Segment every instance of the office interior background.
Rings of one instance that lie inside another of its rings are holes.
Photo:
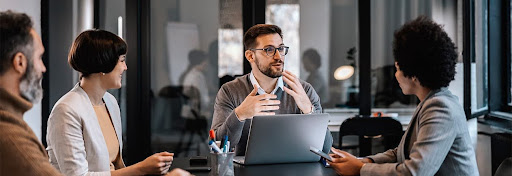
[[[343,120],[356,115],[372,115],[375,111],[390,114],[406,125],[419,101],[416,97],[403,95],[394,76],[395,70],[392,49],[393,32],[406,22],[423,14],[441,24],[458,48],[459,57],[456,67],[457,73],[449,88],[459,99],[464,108],[476,152],[480,175],[492,175],[493,156],[498,153],[510,155],[512,149],[502,148],[490,140],[495,133],[512,134],[512,80],[511,76],[512,32],[512,2],[508,0],[173,0],[20,0],[16,1],[0,0],[0,11],[11,10],[27,13],[34,22],[36,31],[41,35],[46,51],[43,59],[47,68],[43,81],[44,95],[42,102],[26,113],[24,117],[41,141],[46,144],[46,123],[54,103],[78,82],[78,74],[66,63],[69,49],[75,37],[84,30],[95,28],[111,31],[128,42],[127,68],[121,89],[108,91],[117,98],[121,109],[123,126],[124,157],[126,164],[132,164],[143,159],[152,153],[162,151],[174,152],[178,156],[205,155],[208,149],[205,143],[211,123],[216,94],[221,85],[237,76],[250,73],[250,66],[243,56],[243,34],[251,25],[263,23],[276,24],[283,29],[284,43],[291,48],[285,62],[285,68],[312,84],[320,96],[324,112],[331,115],[329,126],[335,137],[334,145],[338,147],[336,132]],[[183,93],[185,77],[193,69],[201,70],[203,76],[188,81],[205,83],[195,92],[196,100]],[[198,98],[201,111],[190,113],[191,106]],[[198,51],[206,57],[189,58],[190,51]],[[380,143],[375,142],[373,147],[378,148]]]

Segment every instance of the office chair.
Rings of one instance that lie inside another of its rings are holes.
[[[385,149],[389,149],[397,147],[403,134],[403,132],[401,123],[394,119],[389,117],[354,117],[347,119],[341,124],[339,132],[339,145],[341,149],[346,149],[354,146],[344,147],[342,145],[343,141],[342,140],[343,137],[349,135],[354,135],[359,136],[359,156],[367,156],[371,154],[371,138],[378,138],[384,135],[385,139],[384,144]]]
[[[507,167],[509,171],[510,171],[512,166],[511,167],[512,147],[512,134],[506,133],[494,133],[490,135],[491,137],[491,157],[492,171],[493,175],[498,175],[498,167],[500,167],[502,171],[503,170],[507,170]],[[507,175],[508,175],[512,174],[509,172]],[[507,165],[506,161],[509,160]]]
[[[156,131],[153,132],[161,132],[163,131],[168,132],[171,130],[178,129],[184,126],[184,121],[180,114],[181,112],[182,106],[185,101],[185,97],[182,93],[183,86],[167,86],[163,88],[158,92],[158,97],[160,97],[166,101],[161,102],[157,111],[161,111],[156,119],[153,120],[152,129]]]
[[[512,157],[510,157],[506,159],[500,164],[495,173],[494,176],[508,176],[512,175]]]
[[[185,156],[187,156],[191,148],[195,135],[199,136],[200,141],[197,145],[197,155],[201,155],[200,154],[201,145],[204,144],[206,150],[207,133],[208,129],[207,128],[208,123],[206,117],[202,116],[200,112],[201,110],[200,94],[198,89],[194,87],[189,86],[187,87],[183,87],[183,93],[179,94],[183,97],[183,105],[181,111],[181,117],[185,119],[184,128],[182,128],[179,141],[178,146],[176,153],[180,153],[181,151],[185,150]],[[190,136],[185,147],[181,147],[187,134],[191,135]]]

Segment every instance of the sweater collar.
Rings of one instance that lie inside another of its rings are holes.
[[[25,112],[32,108],[33,104],[25,99],[20,95],[15,95],[9,92],[3,88],[0,88],[0,110],[8,111],[18,117],[22,117]]]

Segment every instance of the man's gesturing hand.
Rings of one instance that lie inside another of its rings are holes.
[[[284,87],[284,91],[289,94],[293,97],[298,107],[302,112],[306,114],[311,113],[312,107],[313,106],[311,102],[302,85],[297,77],[298,76],[296,76],[287,70],[283,72],[283,79],[288,85],[291,89]]]
[[[255,95],[257,94],[258,87],[255,85],[253,85],[254,89],[252,91],[245,99],[236,109],[235,107],[235,112],[239,120],[242,121],[247,119],[251,119],[255,116],[262,115],[275,115],[275,112],[269,112],[267,111],[278,110],[279,108],[280,100],[270,100],[277,98],[277,96],[272,94]]]

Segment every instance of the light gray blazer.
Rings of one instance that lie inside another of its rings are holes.
[[[48,120],[47,135],[47,151],[52,165],[65,175],[79,176],[88,175],[110,175],[110,162],[108,150],[105,142],[104,137],[95,112],[88,96],[84,90],[77,84],[74,88],[62,97],[55,105]],[[119,151],[122,152],[122,127],[119,107],[114,96],[107,92],[104,96],[103,99],[109,112],[116,132],[120,147]]]
[[[468,175],[470,176],[479,175],[474,151],[467,127],[466,119],[463,108],[458,102],[458,98],[445,88],[431,91],[424,100],[418,105],[407,130],[401,140],[397,148],[389,150],[383,153],[377,154],[369,157],[379,164],[369,163],[363,166],[360,172],[361,175],[447,175]]]

